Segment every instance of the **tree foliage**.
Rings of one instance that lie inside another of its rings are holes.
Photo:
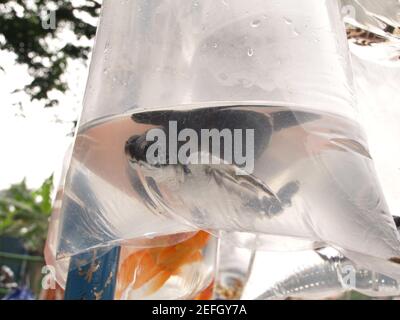
[[[47,235],[48,221],[52,211],[52,207],[51,194],[53,186],[53,176],[44,181],[40,188],[31,191],[27,186],[25,180],[18,184],[13,185],[7,190],[0,192],[0,236],[8,236],[20,238],[22,239],[28,251],[39,254],[43,252],[45,242]]]
[[[79,39],[90,39],[94,37],[96,31],[96,27],[87,22],[83,17],[88,15],[93,18],[98,17],[101,5],[99,0],[86,0],[77,2],[72,0],[0,0],[0,49],[16,53],[16,62],[27,66],[29,74],[34,79],[23,88],[30,96],[32,100],[43,100],[47,106],[52,106],[58,102],[49,98],[49,92],[54,91],[65,92],[68,88],[67,84],[63,78],[70,58],[86,60],[90,51],[90,47],[80,44]],[[43,27],[44,12],[55,12],[55,29]],[[68,30],[73,32],[77,41],[65,41],[64,36]],[[60,48],[54,43],[62,43]]]

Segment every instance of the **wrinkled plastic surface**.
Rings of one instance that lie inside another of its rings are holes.
[[[357,91],[357,96],[360,107],[360,120],[366,131],[370,149],[385,196],[391,213],[398,216],[400,215],[400,199],[398,195],[398,190],[400,190],[400,172],[399,168],[400,158],[400,148],[398,148],[398,137],[400,137],[400,110],[398,106],[400,105],[400,93],[398,89],[400,81],[400,65],[396,67],[390,67],[364,60],[354,56],[352,65],[354,71]]]
[[[61,226],[60,228],[60,213],[64,192],[65,180],[71,160],[73,149],[71,145],[67,150],[63,160],[62,166],[59,171],[58,182],[57,179],[53,179],[57,185],[57,189],[53,204],[53,210],[50,218],[48,232],[45,245],[44,254],[46,265],[51,267],[55,273],[55,279],[60,286],[64,289],[65,288],[70,261],[69,257],[62,259],[57,259],[58,240],[60,235]]]
[[[337,299],[352,291],[362,294],[368,297],[382,297],[386,298],[400,296],[400,291],[399,282],[394,278],[366,269],[356,264],[350,260],[344,257],[338,252],[331,248],[326,248],[317,252],[302,253],[302,261],[307,256],[306,263],[296,263],[295,256],[284,255],[274,256],[273,254],[265,252],[257,252],[255,260],[255,266],[246,287],[244,298],[249,299],[267,300],[274,299]],[[270,273],[274,266],[282,265],[284,269],[289,267],[291,270],[280,275]],[[292,259],[292,265],[287,264]]]
[[[253,234],[245,234],[220,232],[219,236],[218,265],[216,272],[215,283],[214,298],[217,300],[238,300],[242,297],[243,291],[251,273],[253,266],[254,258],[256,250],[256,240],[257,236]],[[246,242],[245,246],[240,246],[241,241]],[[253,249],[250,249],[252,246],[249,242],[253,242]]]
[[[396,297],[400,295],[399,278],[394,278],[367,268],[366,266],[344,256],[338,251],[330,247],[322,247],[313,250],[307,249],[290,251],[280,247],[281,242],[274,243],[272,239],[268,240],[269,250],[255,250],[240,248],[240,243],[247,242],[245,247],[250,248],[250,241],[255,249],[261,235],[232,233],[228,235],[225,233],[220,236],[219,266],[217,276],[216,298],[224,300],[230,300],[233,294],[238,294],[233,298],[240,299],[257,299],[261,300],[280,299],[344,299],[353,291],[371,298],[385,298]],[[399,226],[400,219],[396,217],[396,225]],[[225,286],[221,286],[221,277],[224,282]]]
[[[350,48],[356,55],[364,59],[388,65],[395,65],[399,66],[400,56],[400,3],[396,0],[382,0],[378,1],[370,0],[341,0],[342,4],[342,13],[345,17],[347,23],[348,35],[350,42]]]
[[[327,244],[377,271],[399,277],[400,240],[376,178],[372,161],[362,129],[356,121],[347,45],[338,3],[330,0],[281,1],[163,1],[105,2],[90,73],[82,117],[66,182],[60,218],[61,225],[57,253],[61,259],[95,247],[127,242],[137,244],[173,234],[183,234],[205,229],[217,235],[219,230],[261,234],[256,248],[267,247],[272,243],[275,247],[308,248]],[[239,168],[233,164],[154,167],[126,148],[132,137],[143,137],[151,128],[160,128],[167,134],[169,121],[176,121],[181,129],[253,129],[255,133],[254,171],[237,175]],[[174,245],[167,236],[162,246]]]

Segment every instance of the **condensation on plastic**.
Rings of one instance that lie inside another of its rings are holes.
[[[337,1],[252,0],[244,2],[240,0],[217,1],[211,0],[193,1],[189,0],[115,1],[105,0],[93,55],[80,125],[97,119],[123,113],[136,108],[147,109],[223,101],[264,101],[300,104],[323,111],[354,117],[351,83],[351,71],[347,68],[348,62],[347,46]]]
[[[140,238],[149,239],[203,229],[219,234],[219,230],[260,234],[259,246],[268,248],[272,242],[277,249],[284,246],[294,248],[313,247],[326,243],[364,263],[370,262],[380,271],[400,276],[400,240],[380,189],[362,130],[355,120],[352,76],[345,33],[337,1],[328,0],[230,1],[143,0],[139,1],[105,1],[91,67],[79,131],[66,183],[61,213],[61,227],[57,252],[59,259],[90,249]],[[262,134],[253,174],[239,181],[232,174],[232,167],[224,165],[215,168],[191,167],[193,175],[186,177],[182,167],[153,168],[130,161],[124,151],[125,142],[134,134],[145,133],[148,128],[164,125],[178,114],[184,124],[215,114],[215,121],[243,119],[239,126],[254,125]],[[139,111],[146,112],[132,117],[127,116]],[[214,181],[205,175],[213,171]],[[179,106],[175,114],[168,109]],[[247,195],[249,202],[242,202]]]

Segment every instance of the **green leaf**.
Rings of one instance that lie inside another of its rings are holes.
[[[13,185],[7,190],[0,192],[0,235],[6,235],[21,238],[24,243],[26,248],[32,252],[39,253],[43,251],[45,242],[47,235],[48,223],[48,219],[51,214],[52,210],[51,194],[53,186],[53,175],[43,182],[41,186],[35,190],[28,189],[25,180],[18,184]]]
[[[81,14],[88,14],[93,17],[99,17],[101,0],[85,0],[76,5],[74,1],[32,0],[2,0],[0,8],[0,35],[5,41],[0,41],[0,50],[5,50],[15,54],[17,63],[27,66],[29,74],[33,79],[26,87],[17,89],[24,89],[26,93],[30,95],[32,100],[42,100],[46,106],[51,106],[57,104],[58,100],[52,100],[49,96],[51,91],[65,92],[68,88],[64,78],[68,65],[68,60],[73,59],[87,60],[89,51],[87,47],[78,43],[73,45],[70,41],[65,41],[61,35],[66,31],[72,31],[76,39],[84,38],[93,39],[97,28],[80,18]],[[56,19],[56,30],[42,28],[41,14],[50,6],[55,7]],[[48,44],[55,41],[59,43],[65,42],[64,50],[59,50]],[[24,9],[23,14],[19,14],[14,8],[16,4]]]

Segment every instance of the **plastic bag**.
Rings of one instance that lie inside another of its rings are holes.
[[[369,0],[341,0],[342,4],[342,13],[344,14],[347,25],[347,32],[352,52],[363,59],[377,62],[381,64],[394,66],[399,65],[400,49],[400,5],[398,1],[394,0],[383,0],[379,1]]]
[[[267,2],[262,0],[221,2],[211,1],[194,2],[181,0],[147,1],[117,2],[105,1],[90,72],[83,111],[66,182],[61,212],[58,258],[67,257],[92,248],[202,230],[252,233],[260,235],[258,246],[267,248],[271,240],[295,247],[316,247],[327,244],[381,272],[400,277],[400,240],[380,188],[362,129],[357,121],[346,37],[337,1],[317,0]],[[211,146],[201,143],[202,129],[224,137]],[[148,158],[150,149],[157,149],[152,160]]]

